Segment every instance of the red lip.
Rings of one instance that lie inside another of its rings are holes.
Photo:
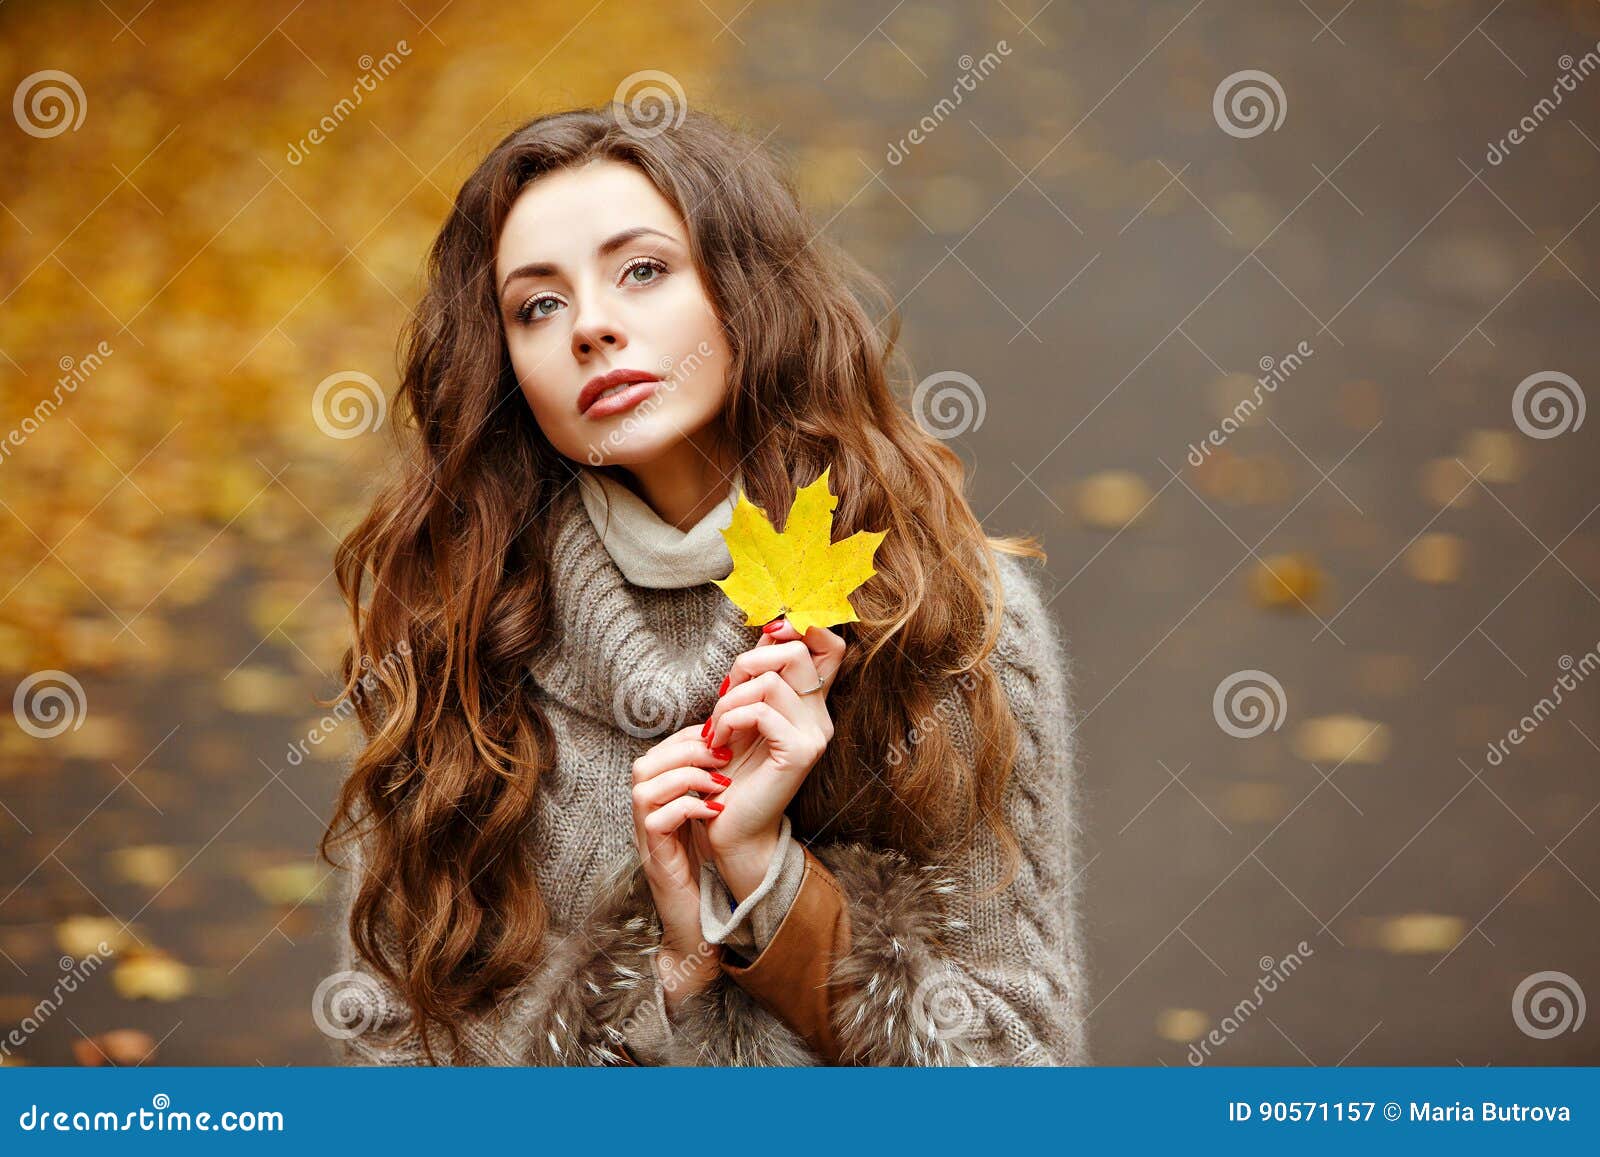
[[[607,390],[616,386],[648,381],[652,382],[661,380],[659,375],[640,370],[622,368],[591,378],[583,387],[577,399],[577,407],[580,413],[585,413],[598,397]]]

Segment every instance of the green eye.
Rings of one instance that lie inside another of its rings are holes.
[[[639,258],[625,268],[623,275],[624,279],[631,279],[637,284],[648,284],[654,281],[667,272],[665,265],[655,258]],[[643,277],[634,276],[642,271],[648,272],[649,276]]]
[[[521,306],[517,312],[517,319],[524,324],[550,316],[555,310],[540,312],[539,307],[546,304],[557,306],[561,304],[558,298],[544,296],[530,299]]]

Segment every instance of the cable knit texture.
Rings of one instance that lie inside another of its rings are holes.
[[[607,521],[587,497],[621,485],[587,470],[589,485],[568,486],[553,503],[552,591],[558,635],[532,665],[529,690],[550,720],[557,748],[554,770],[541,782],[527,849],[552,920],[546,952],[537,971],[492,1010],[462,1026],[463,1046],[453,1053],[436,1032],[435,1053],[453,1064],[557,1064],[814,1065],[824,1063],[792,1029],[724,974],[667,1014],[656,960],[661,928],[633,840],[630,764],[666,735],[707,717],[731,662],[761,637],[710,579],[726,577],[733,564],[723,551],[714,565],[692,561],[686,543],[730,506],[719,506],[689,533],[675,530],[643,504],[611,504]],[[1005,858],[986,825],[957,862],[916,865],[895,850],[809,838],[784,819],[780,843],[762,884],[737,907],[711,864],[702,869],[702,936],[749,960],[763,952],[795,898],[808,849],[834,876],[848,906],[853,943],[833,970],[833,1022],[848,1058],[869,1065],[1050,1065],[1087,1063],[1085,979],[1073,834],[1078,807],[1073,720],[1064,650],[1029,563],[1000,555],[1006,614],[992,663],[1020,724],[1019,751],[1003,808],[1023,851],[1017,877],[998,897],[976,895],[1001,877]],[[421,1047],[404,1039],[412,1020],[404,998],[355,957],[347,929],[348,904],[364,866],[356,848],[340,908],[338,969],[318,995],[343,1060],[369,1064],[425,1064]],[[978,736],[953,687],[942,719],[961,758],[973,759]],[[640,586],[626,572],[662,581],[669,570],[687,579],[678,586]],[[629,533],[616,534],[619,513]]]

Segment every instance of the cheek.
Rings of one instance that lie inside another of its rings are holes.
[[[677,352],[677,368],[670,373],[679,382],[674,392],[680,400],[679,404],[688,410],[703,414],[719,409],[725,402],[729,387],[730,358],[725,340],[714,320],[706,321],[702,319],[692,328],[682,329]]]
[[[695,397],[708,401],[718,399],[726,392],[730,355],[728,341],[720,321],[703,295],[695,294],[680,303],[672,313],[670,347],[685,370],[684,383]]]
[[[543,415],[558,405],[565,387],[557,379],[550,355],[541,342],[526,335],[514,334],[508,338],[507,347],[512,369],[524,396],[537,415]]]

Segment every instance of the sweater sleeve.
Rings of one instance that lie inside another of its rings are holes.
[[[654,957],[659,948],[660,925],[641,864],[633,856],[611,869],[588,916],[572,928],[551,928],[540,966],[515,989],[503,995],[493,1010],[465,1019],[459,1048],[453,1048],[445,1032],[435,1027],[430,1035],[437,1061],[451,1065],[666,1065],[676,1037],[678,1049],[693,1047],[692,1033],[669,1022]],[[335,971],[318,986],[313,1002],[314,1020],[335,1045],[338,1058],[349,1065],[428,1065],[409,1004],[401,991],[358,956],[349,928],[350,905],[366,865],[362,848],[354,843],[347,859]],[[390,962],[398,962],[397,941],[387,928],[379,943]]]
[[[985,823],[960,857],[947,864],[913,864],[898,852],[842,842],[802,846],[803,881],[767,943],[746,967],[724,959],[723,970],[764,1008],[783,1019],[825,1063],[885,1065],[1060,1065],[1088,1063],[1085,1024],[1085,982],[1072,835],[1077,804],[1072,709],[1059,636],[1032,580],[1018,562],[1001,555],[1008,611],[992,663],[1020,724],[1019,747],[1002,808],[1021,847],[1016,879],[996,897],[980,898],[979,893],[998,881],[1005,862],[998,841]]]
[[[702,937],[709,943],[722,945],[747,960],[755,958],[771,940],[793,903],[803,880],[805,860],[801,844],[792,838],[791,820],[786,814],[781,821],[779,838],[765,877],[742,902],[735,902],[730,891],[713,864],[702,864],[700,881]]]

